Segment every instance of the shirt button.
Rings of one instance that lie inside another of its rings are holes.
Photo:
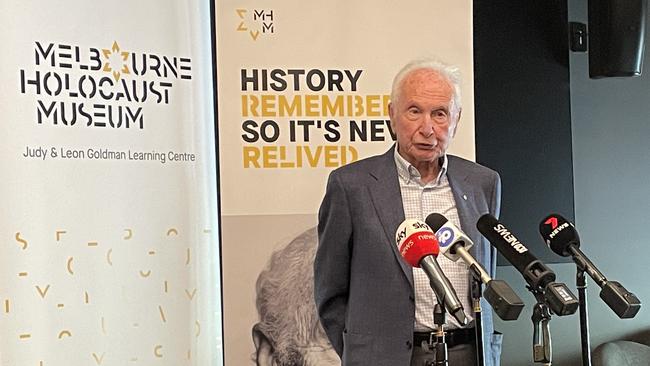
[[[407,341],[406,342],[407,349],[410,349],[408,350],[412,349],[413,345],[412,346],[412,341],[409,340]]]

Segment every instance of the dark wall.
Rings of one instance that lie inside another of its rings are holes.
[[[545,262],[559,262],[566,261],[547,250],[537,230],[540,219],[553,212],[558,212],[570,220],[574,219],[570,99],[567,34],[567,6],[564,0],[506,1],[474,0],[474,64],[477,161],[498,171],[503,181],[501,219],[532,252]],[[501,257],[499,264],[507,264]]]
[[[646,67],[641,77],[589,79],[589,54],[572,53],[570,58],[576,225],[580,232],[582,241],[582,249],[610,280],[617,280],[634,293],[645,303],[634,319],[620,320],[598,297],[598,287],[592,284],[590,291],[590,315],[592,342],[595,347],[603,342],[621,338],[637,340],[643,338],[650,339],[650,314],[645,307],[650,301],[650,289],[647,271],[650,254],[650,73],[646,56]],[[587,0],[569,0],[570,20],[587,23]],[[646,29],[645,40],[649,39],[650,35]]]
[[[624,78],[589,79],[589,53],[570,53],[567,48],[566,53],[569,64],[569,76],[570,95],[566,96],[567,85],[563,81],[556,88],[540,79],[529,86],[536,89],[542,86],[550,91],[557,90],[570,102],[571,119],[565,127],[571,129],[570,152],[572,159],[571,173],[574,195],[571,199],[575,206],[575,224],[581,235],[582,249],[610,280],[617,280],[634,293],[644,302],[650,301],[650,292],[645,273],[650,252],[650,191],[650,79],[647,69],[640,78]],[[511,266],[500,266],[496,276],[509,283],[526,303],[526,307],[516,322],[506,322],[495,319],[495,327],[504,333],[502,366],[532,365],[532,324],[530,318],[534,299],[524,288],[525,283],[520,274]],[[620,339],[637,340],[650,339],[650,314],[644,305],[634,319],[621,320],[599,299],[599,287],[588,278],[588,305],[592,349],[604,342]],[[563,317],[554,316],[550,324],[552,337],[554,365],[581,365],[579,317],[575,315]],[[550,264],[559,281],[567,283],[576,295],[575,282],[576,266],[572,263]],[[587,23],[587,0],[567,0],[568,20]],[[497,16],[482,2],[475,1],[475,9],[488,11],[491,17]],[[550,13],[541,11],[527,14],[536,19],[548,19]],[[538,134],[539,126],[526,126],[526,130],[532,135]],[[551,148],[554,156],[557,148],[566,153],[564,145]],[[488,101],[477,94],[477,104]],[[474,56],[478,67],[480,54]],[[566,30],[566,23],[556,25]],[[504,206],[503,218],[505,222],[507,213]],[[542,42],[538,41],[538,47],[544,47]],[[537,49],[536,55],[545,53]],[[549,114],[553,115],[553,109],[549,107]],[[504,23],[507,17],[500,17]],[[512,83],[506,80],[504,86]]]

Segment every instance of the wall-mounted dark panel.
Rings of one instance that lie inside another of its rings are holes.
[[[635,76],[641,75],[642,70],[645,41],[645,31],[647,15],[647,0],[590,0],[588,13],[589,21],[588,37],[589,49],[589,74],[591,78]]]
[[[501,221],[512,229],[513,233],[530,248],[535,255],[545,262],[565,262],[569,259],[559,257],[550,251],[541,240],[538,230],[539,221],[551,212],[558,212],[571,221],[574,217],[574,204],[568,49],[567,1],[551,0],[509,1],[474,0],[474,66],[477,161],[498,171],[503,179]],[[508,264],[503,257],[498,264]]]

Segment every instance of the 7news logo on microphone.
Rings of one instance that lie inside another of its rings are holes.
[[[442,228],[438,230],[435,234],[438,241],[440,247],[446,247],[454,243],[455,238],[455,234],[453,230],[451,228],[447,227],[442,227]]]
[[[568,221],[562,220],[565,221],[565,222],[558,226],[558,218],[553,216],[550,216],[543,224],[550,225],[552,230],[548,236],[550,238],[545,240],[549,245],[550,239],[552,239],[563,230],[569,227],[570,223]],[[571,226],[573,226],[572,223]]]

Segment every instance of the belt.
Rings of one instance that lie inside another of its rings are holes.
[[[469,344],[475,341],[476,336],[474,328],[462,328],[458,329],[449,330],[445,331],[445,342],[449,348],[453,347],[457,345],[465,344]],[[415,332],[413,337],[415,346],[420,347],[424,341],[428,345],[430,341],[434,343],[436,339],[435,332]]]

